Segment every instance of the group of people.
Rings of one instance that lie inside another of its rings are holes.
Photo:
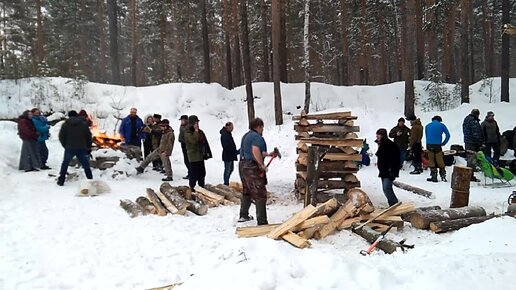
[[[430,176],[426,181],[433,182],[438,182],[438,173],[441,180],[447,182],[443,148],[448,142],[450,138],[450,132],[443,122],[441,116],[435,115],[424,129],[420,119],[413,116],[407,118],[411,124],[411,128],[406,127],[404,118],[400,118],[397,125],[391,129],[389,133],[383,127],[376,132],[376,141],[379,146],[377,152],[379,175],[382,181],[382,188],[390,206],[398,202],[392,187],[393,181],[399,176],[399,172],[407,158],[407,154],[409,147],[412,155],[412,165],[415,169],[409,174],[421,174],[423,170],[423,153],[422,142],[423,132],[425,133],[428,164],[430,171]],[[500,131],[493,112],[488,112],[483,122],[480,124],[480,113],[479,109],[473,109],[471,113],[465,117],[463,124],[464,143],[467,154],[467,166],[473,169],[470,181],[479,181],[473,174],[476,165],[476,152],[481,151],[495,162],[499,161],[501,138]]]

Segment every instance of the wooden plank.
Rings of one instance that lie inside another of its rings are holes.
[[[245,227],[237,227],[235,232],[239,238],[246,237],[254,237],[263,236],[269,234],[273,229],[277,228],[277,227],[282,224],[270,224],[266,225],[253,226]]]
[[[311,246],[311,244],[308,240],[301,237],[291,231],[287,231],[286,233],[281,236],[282,239],[288,242],[294,246],[298,248],[303,249]]]
[[[320,162],[319,167],[320,177],[321,177],[327,172],[351,173],[355,173],[358,172],[358,167],[355,162],[351,161],[324,161]],[[296,163],[296,171],[305,171],[305,172],[309,169],[304,165],[297,162]]]
[[[304,126],[298,125],[294,125],[294,130],[297,132],[304,132],[325,133],[337,133],[337,132],[341,133],[360,132],[360,127],[358,126],[345,126],[337,124],[316,124],[312,125]]]
[[[162,216],[168,215],[167,214],[167,210],[163,204],[161,202],[156,194],[153,189],[149,188],[146,189],[147,196],[150,202],[153,204],[157,211],[157,215]]]
[[[357,213],[359,209],[350,201],[348,201],[342,206],[337,210],[337,212],[330,217],[330,222],[324,226],[318,231],[314,234],[315,239],[319,240],[326,237],[334,231],[342,221],[353,216]]]
[[[359,187],[362,185],[359,181],[355,182],[348,182],[340,180],[320,180],[318,186],[319,189],[349,189]]]
[[[341,112],[327,113],[312,114],[300,115],[294,115],[291,120],[300,120],[303,118],[309,120],[332,120],[345,119],[349,117],[352,117],[352,113],[349,111],[345,112]]]
[[[395,208],[401,205],[401,202],[399,202],[382,211],[377,215],[373,217],[372,217],[365,222],[358,226],[357,230],[370,223],[379,217],[380,217],[383,215],[387,215],[388,212],[392,212]]]
[[[353,154],[348,154],[341,152],[343,153],[327,153],[323,156],[323,160],[342,161],[359,161],[363,160],[361,155],[357,153]],[[308,158],[308,154],[306,153],[299,153],[299,156],[298,160],[306,159]],[[306,162],[299,162],[302,164],[306,165]]]
[[[276,228],[270,233],[268,235],[269,238],[276,239],[280,238],[285,233],[304,221],[311,217],[317,210],[317,208],[312,205],[308,205],[308,206],[304,208],[289,219]]]
[[[424,189],[423,189],[403,183],[399,181],[395,180],[393,183],[393,185],[397,187],[414,193],[428,198],[434,198],[434,194],[431,192]]]
[[[196,196],[197,195],[202,195],[206,197],[216,203],[220,204],[224,204],[224,200],[225,200],[224,196],[219,195],[199,186],[197,186],[194,188]]]
[[[349,218],[342,221],[342,223],[337,226],[337,229],[340,230],[346,229],[350,229],[353,223],[359,222],[363,220],[361,217],[352,217],[354,218]]]
[[[362,139],[351,139],[335,138],[331,139],[319,138],[301,138],[298,142],[306,143],[314,145],[337,146],[346,147],[360,147],[364,144]]]
[[[402,204],[393,210],[389,212],[389,216],[397,215],[401,215],[407,213],[412,212],[416,210],[416,208],[414,204],[406,203],[402,203]],[[379,215],[382,211],[378,210],[366,215],[363,215],[362,218],[366,219],[366,220]]]
[[[294,227],[291,232],[298,232],[303,230],[309,228],[329,223],[330,219],[327,215],[320,215],[322,216],[318,216],[308,219]]]

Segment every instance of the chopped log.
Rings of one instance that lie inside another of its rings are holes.
[[[254,237],[263,236],[268,234],[273,230],[279,226],[281,224],[269,224],[267,225],[252,226],[246,227],[237,227],[235,232],[239,238],[246,237]]]
[[[335,113],[312,114],[307,114],[306,116],[302,115],[294,115],[291,120],[300,120],[304,118],[304,119],[311,120],[336,120],[352,118],[351,112],[337,112]]]
[[[299,122],[297,123],[301,126],[307,126],[311,124],[307,121],[307,120],[306,118],[301,118]]]
[[[144,215],[144,209],[137,204],[128,199],[122,199],[124,200],[120,200],[120,207],[121,207],[128,213],[131,218],[133,218],[139,215]]]
[[[224,204],[224,197],[199,186],[197,186],[193,189],[195,190],[195,194],[197,197],[201,196],[210,201],[216,204],[217,206],[221,204]]]
[[[356,150],[351,147],[347,146],[349,147],[343,146],[338,147],[336,148],[343,152],[347,154],[356,154],[357,152]]]
[[[154,206],[156,208],[158,216],[163,216],[167,215],[167,210],[158,197],[155,192],[150,188],[148,188],[146,189],[147,193],[147,197]]]
[[[305,208],[309,203],[315,205],[318,184],[319,178],[319,170],[320,158],[321,152],[317,146],[311,146],[308,150],[307,168],[307,172],[306,185],[304,190],[305,195],[304,196],[304,204]],[[300,192],[303,192],[303,190],[300,189]]]
[[[196,201],[191,200],[187,200],[188,204],[187,210],[194,213],[195,214],[201,216],[206,215],[208,211],[208,206],[204,204],[202,204]]]
[[[453,209],[441,210],[430,210],[419,213],[413,214],[410,221],[413,227],[420,229],[429,229],[431,221],[432,222],[448,220],[473,217],[486,216],[485,210],[481,207],[475,206],[467,207]]]
[[[367,226],[369,227],[375,231],[380,232],[380,233],[384,231],[391,226],[379,223],[371,223]],[[389,232],[394,232],[398,230],[398,228],[394,227],[392,227]]]
[[[240,199],[235,196],[231,191],[222,190],[221,188],[214,186],[210,184],[206,184],[205,188],[210,191],[214,193],[222,196],[227,200],[235,204],[240,204]]]
[[[156,214],[157,211],[156,208],[146,197],[141,196],[136,199],[136,203],[148,214]]]
[[[469,202],[470,185],[470,181],[472,174],[472,169],[468,167],[464,166],[459,166],[455,165],[453,169],[451,181],[451,186],[452,190],[451,197],[450,208],[458,208],[468,206]]]
[[[353,174],[347,174],[341,179],[344,180],[346,182],[351,183],[355,183],[359,182],[358,178]]]
[[[323,226],[315,226],[317,227],[308,228],[298,233],[299,236],[303,238],[309,240],[307,239],[311,239],[315,236],[313,235]]]
[[[191,200],[193,195],[192,196],[192,191],[190,187],[188,186],[178,186],[176,189],[179,194],[185,199],[187,200]]]
[[[232,188],[237,191],[241,193],[243,192],[243,187],[241,183],[239,182],[232,182],[232,180],[229,184],[229,187]]]
[[[281,238],[296,247],[302,249],[311,246],[311,244],[308,240],[301,237],[291,231],[288,231],[288,232],[282,235]]]
[[[307,132],[298,132],[296,136],[295,135],[295,140],[300,140],[302,138],[309,138],[313,136]]]
[[[352,132],[347,132],[349,133],[346,133],[341,136],[342,133],[338,133],[338,136],[345,139],[358,139],[358,135],[357,134]]]
[[[167,196],[160,191],[157,191],[155,192],[157,196],[168,211],[173,214],[185,215],[186,213],[186,208],[180,211],[167,197]]]
[[[347,133],[360,132],[360,127],[358,126],[344,126],[337,124],[324,124],[320,123],[320,124],[309,125],[305,126],[298,125],[294,125],[294,130],[299,133],[303,132],[326,133]]]
[[[268,234],[268,237],[273,239],[277,239],[290,230],[299,224],[312,216],[317,210],[317,208],[311,205],[308,205],[308,206],[304,208],[293,216],[290,219],[283,223]]]
[[[216,187],[221,189],[221,190],[229,192],[235,197],[239,199],[242,197],[242,193],[241,192],[236,190],[232,188],[227,185],[222,184],[218,184]]]
[[[300,142],[315,145],[335,146],[350,147],[360,147],[364,144],[362,139],[357,139],[351,140],[340,138],[328,139],[324,138],[317,138],[313,137],[311,138],[304,138],[300,139]]]
[[[429,198],[435,198],[435,195],[431,192],[424,189],[419,188],[411,185],[406,184],[396,180],[396,181],[393,182],[393,185],[404,190],[409,191],[422,196]]]
[[[348,200],[350,200],[355,206],[360,208],[360,214],[368,214],[374,212],[374,207],[371,201],[368,196],[363,190],[356,188],[350,190],[345,194],[348,196]]]
[[[218,207],[220,204],[213,201],[202,195],[195,195],[195,200],[199,202],[200,204],[204,204],[205,205],[209,208]]]
[[[168,183],[163,183],[160,187],[160,192],[164,194],[169,201],[179,210],[179,214],[184,215],[189,204],[186,199],[181,196],[178,191],[174,188]]]
[[[340,125],[347,126],[354,126],[354,121],[355,119],[342,119],[338,121],[339,126]]]
[[[336,212],[339,206],[339,204],[336,198],[332,198],[318,206],[317,207],[317,211],[311,216],[314,217],[324,215],[331,215]]]
[[[327,224],[330,220],[328,216],[326,215],[320,215],[322,216],[318,216],[308,219],[294,227],[292,230],[293,232],[297,232],[305,230],[305,229],[314,227]]]
[[[333,161],[323,160],[323,161],[319,163],[319,171],[322,173],[326,171],[332,172],[351,173],[355,173],[358,171],[358,167],[356,163],[352,161]],[[303,165],[298,162],[296,162],[296,171],[300,171],[304,172],[308,171],[308,170],[307,166]]]
[[[396,208],[389,212],[389,215],[401,215],[406,213],[413,212],[416,210],[415,206],[412,204],[406,203],[402,203],[402,204],[396,207]],[[367,220],[373,217],[377,216],[382,212],[379,210],[377,211],[375,211],[367,215],[361,217]]]
[[[417,212],[421,212],[431,210],[439,210],[442,208],[439,206],[427,206],[429,207],[424,207],[416,208],[414,211],[402,214],[401,215],[402,220],[408,222],[410,222],[410,219],[413,214]]]
[[[385,238],[378,243],[376,247],[382,250],[387,254],[391,254],[397,251],[398,249],[403,251],[404,247],[399,243],[386,238]],[[358,235],[362,237],[372,244],[381,234],[366,226],[359,229],[353,229],[352,231]],[[351,228],[356,228],[359,224],[353,224]]]
[[[430,223],[430,228],[433,232],[438,233],[442,233],[450,231],[454,231],[468,226],[474,224],[481,223],[492,218],[497,216],[487,216],[473,217],[457,219],[449,220],[438,221]]]
[[[328,193],[327,190],[321,190],[323,191],[318,191],[317,197],[317,201],[320,202],[326,202],[331,199],[334,198],[338,201],[339,204],[343,204],[348,201],[348,199],[347,194],[343,193],[343,194],[332,193]],[[329,216],[335,212],[328,214]],[[338,208],[335,209],[335,210],[336,211]]]
[[[321,167],[320,168],[319,177],[322,178],[337,178],[345,176],[347,174],[353,174],[358,172],[358,168],[345,168],[342,164],[338,164],[334,166],[337,168],[330,169]],[[296,168],[296,172],[300,172],[299,173],[308,171],[307,170],[307,166],[300,164],[296,162],[295,164]],[[335,162],[339,163],[338,161]]]
[[[354,218],[349,218],[342,221],[342,223],[337,226],[337,229],[340,230],[346,229],[350,229],[353,223],[357,223],[363,220],[361,217],[352,217]]]
[[[302,152],[308,152],[308,145],[305,143],[298,143],[296,147],[297,149],[298,150]]]
[[[357,153],[349,154],[345,153],[341,152],[343,153],[327,153],[323,156],[323,160],[340,161],[361,161],[363,157],[359,154],[355,154]],[[308,161],[308,154],[306,153],[300,153],[299,152],[297,161],[301,164],[306,165]]]
[[[395,204],[384,210],[383,210],[377,215],[370,218],[365,222],[360,225],[359,224],[359,228],[361,228],[366,225],[370,223],[380,217],[384,215],[387,215],[387,213],[391,212],[397,207],[401,205],[401,202],[399,202]]]
[[[356,188],[361,186],[361,184],[359,181],[355,182],[349,182],[338,180],[321,180],[320,182],[319,180],[318,188],[321,189],[349,189]]]

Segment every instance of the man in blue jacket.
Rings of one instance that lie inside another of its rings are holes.
[[[465,147],[467,158],[467,166],[473,169],[470,181],[479,181],[474,175],[474,170],[476,166],[476,155],[472,152],[478,152],[481,148],[483,140],[484,139],[479,117],[480,113],[478,109],[473,109],[469,115],[464,118],[463,125],[463,130]]]
[[[47,162],[49,153],[48,149],[46,145],[46,141],[49,137],[49,132],[50,126],[48,122],[46,117],[41,115],[41,111],[37,108],[33,108],[31,111],[33,116],[32,117],[32,121],[38,133],[38,137],[37,141],[42,163],[41,169],[51,169],[47,166]]]
[[[434,116],[429,124],[426,125],[425,130],[425,134],[426,138],[429,161],[429,166],[431,170],[431,177],[427,179],[427,181],[438,182],[437,177],[437,168],[439,169],[439,173],[441,180],[446,182],[446,175],[444,159],[444,155],[441,147],[446,145],[450,138],[450,134],[446,126],[442,122],[442,118],[439,116]],[[442,142],[442,135],[445,134],[445,138]]]
[[[141,148],[141,140],[145,139],[145,134],[142,130],[144,124],[141,118],[137,114],[137,108],[131,108],[128,116],[123,119],[119,129],[119,133],[121,137],[123,142],[127,145],[133,145]]]

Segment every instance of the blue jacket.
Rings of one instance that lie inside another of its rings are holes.
[[[440,122],[436,120],[435,120],[430,123],[426,125],[425,130],[426,141],[427,145],[438,145],[445,146],[448,142],[450,138],[450,134],[446,126]],[[442,141],[442,136],[443,132],[446,136],[444,141]]]
[[[466,144],[473,144],[478,145],[482,144],[484,137],[483,139],[483,134],[481,126],[478,117],[474,116],[470,114],[470,115],[466,116],[463,122],[463,126],[464,142]]]
[[[130,116],[128,116],[123,119],[119,129],[119,134],[125,139],[125,143],[129,143],[134,140],[131,140],[131,121]],[[144,123],[140,117],[136,116],[136,133],[139,140],[141,140],[145,139],[146,135],[141,129],[144,127]]]
[[[32,121],[39,135],[38,136],[38,141],[46,141],[49,137],[49,132],[50,126],[46,117],[39,115],[41,116],[34,116],[32,117]]]

